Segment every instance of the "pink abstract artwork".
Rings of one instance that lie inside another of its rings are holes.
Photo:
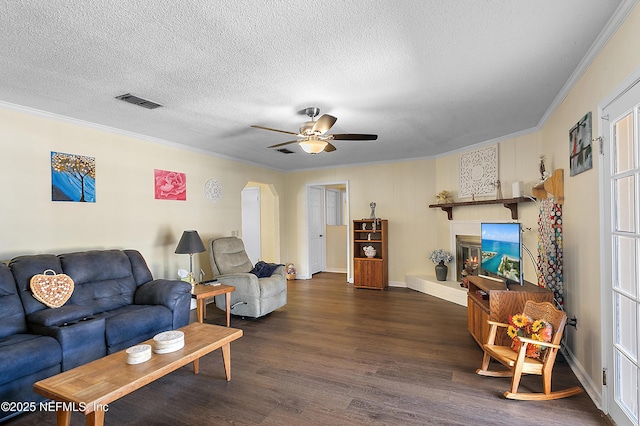
[[[186,200],[186,174],[177,172],[155,169],[154,171],[155,199],[176,200]]]

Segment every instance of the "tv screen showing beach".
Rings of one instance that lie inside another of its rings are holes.
[[[482,257],[481,266],[485,274],[501,277],[507,280],[521,283],[521,225],[518,223],[481,223],[481,245]]]

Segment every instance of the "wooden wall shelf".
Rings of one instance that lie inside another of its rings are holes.
[[[557,203],[561,205],[564,203],[564,189],[563,180],[564,174],[563,169],[556,169],[551,176],[544,181],[533,186],[532,191],[533,196],[539,199],[547,198],[548,194],[550,194],[555,197]]]
[[[517,197],[515,198],[488,200],[484,200],[464,202],[460,202],[437,204],[432,204],[428,206],[431,208],[440,208],[444,211],[447,212],[448,220],[452,220],[453,216],[452,212],[454,207],[481,205],[494,204],[503,204],[504,207],[511,210],[511,217],[514,221],[518,219],[518,203],[531,202],[531,199],[524,197]]]

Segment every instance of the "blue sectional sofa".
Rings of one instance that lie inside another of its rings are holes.
[[[37,381],[126,348],[151,338],[157,333],[188,325],[190,312],[191,287],[188,283],[174,280],[154,279],[141,254],[134,250],[97,250],[56,255],[45,254],[15,257],[8,265],[0,262],[0,361],[0,401],[17,402],[36,402],[42,399],[32,391],[32,385]],[[74,280],[74,291],[69,300],[61,307],[51,309],[34,298],[30,288],[31,277],[50,269],[59,274],[64,273]],[[14,415],[14,411],[0,411],[0,421]]]

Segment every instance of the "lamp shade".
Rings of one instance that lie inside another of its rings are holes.
[[[311,154],[315,154],[319,153],[323,151],[327,145],[326,141],[319,140],[316,138],[309,138],[308,140],[304,140],[299,142],[299,146],[306,152]]]
[[[176,254],[188,254],[204,252],[205,248],[203,244],[201,239],[198,234],[196,230],[188,230],[184,231],[175,251]]]

